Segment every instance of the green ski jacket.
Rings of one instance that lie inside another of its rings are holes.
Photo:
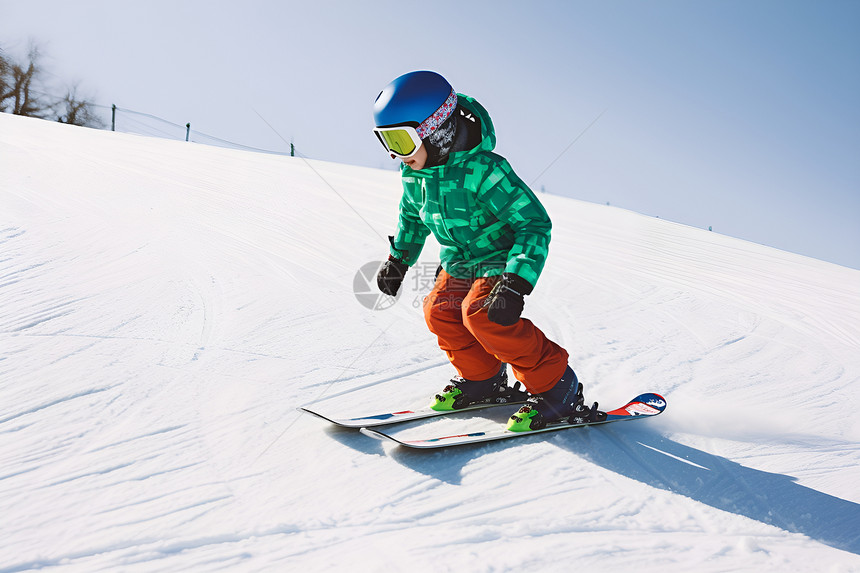
[[[481,120],[481,143],[470,150],[451,153],[446,164],[415,171],[404,163],[401,167],[403,194],[400,202],[398,223],[390,253],[411,267],[416,263],[428,235],[432,233],[441,246],[440,256],[443,268],[455,278],[474,278],[499,275],[505,272],[515,273],[535,286],[546,260],[551,231],[551,221],[540,201],[531,190],[515,173],[506,159],[492,151],[496,143],[494,128],[488,113],[475,99],[458,93],[458,104]]]

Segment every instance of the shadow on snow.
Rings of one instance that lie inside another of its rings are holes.
[[[752,469],[722,457],[695,449],[666,438],[645,426],[614,428],[596,428],[567,432],[548,438],[551,443],[616,473],[657,488],[679,494],[718,509],[740,515],[795,533],[800,533],[827,545],[860,555],[860,504],[829,495],[799,484],[790,476]],[[414,470],[452,484],[460,484],[462,468],[472,460],[490,451],[512,448],[531,438],[520,439],[426,451],[395,448],[389,452],[396,461]]]

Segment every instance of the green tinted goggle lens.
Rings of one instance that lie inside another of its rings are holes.
[[[409,133],[405,130],[388,130],[379,132],[382,138],[383,138],[389,150],[397,154],[407,156],[411,154],[416,148],[415,144]]]

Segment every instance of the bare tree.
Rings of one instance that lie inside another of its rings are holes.
[[[31,44],[27,57],[27,61],[22,64],[14,61],[10,62],[7,82],[10,86],[5,95],[12,114],[43,118],[50,112],[50,105],[43,102],[36,90],[35,81],[42,75],[42,69],[39,62],[40,58],[39,49]]]
[[[4,51],[0,47],[0,112],[4,112],[7,108],[6,103],[7,98],[11,96],[11,84],[9,83],[9,79],[11,71],[11,65]]]
[[[49,119],[80,126],[103,127],[103,124],[95,114],[91,103],[77,97],[77,86],[70,87],[65,97],[58,99],[46,95],[42,78],[45,72],[41,65],[39,48],[31,43],[25,62],[18,62],[0,50],[0,111],[18,115]]]
[[[105,126],[104,122],[94,113],[92,104],[84,99],[79,98],[77,94],[77,85],[73,85],[68,91],[66,96],[57,105],[57,121],[63,123],[80,126],[95,127],[101,128]]]

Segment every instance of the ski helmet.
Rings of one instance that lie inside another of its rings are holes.
[[[409,125],[417,129],[419,137],[423,140],[452,115],[457,106],[457,95],[445,78],[436,72],[428,71],[415,71],[400,76],[387,85],[376,98],[374,105],[374,117],[376,127],[386,127],[400,125]]]

